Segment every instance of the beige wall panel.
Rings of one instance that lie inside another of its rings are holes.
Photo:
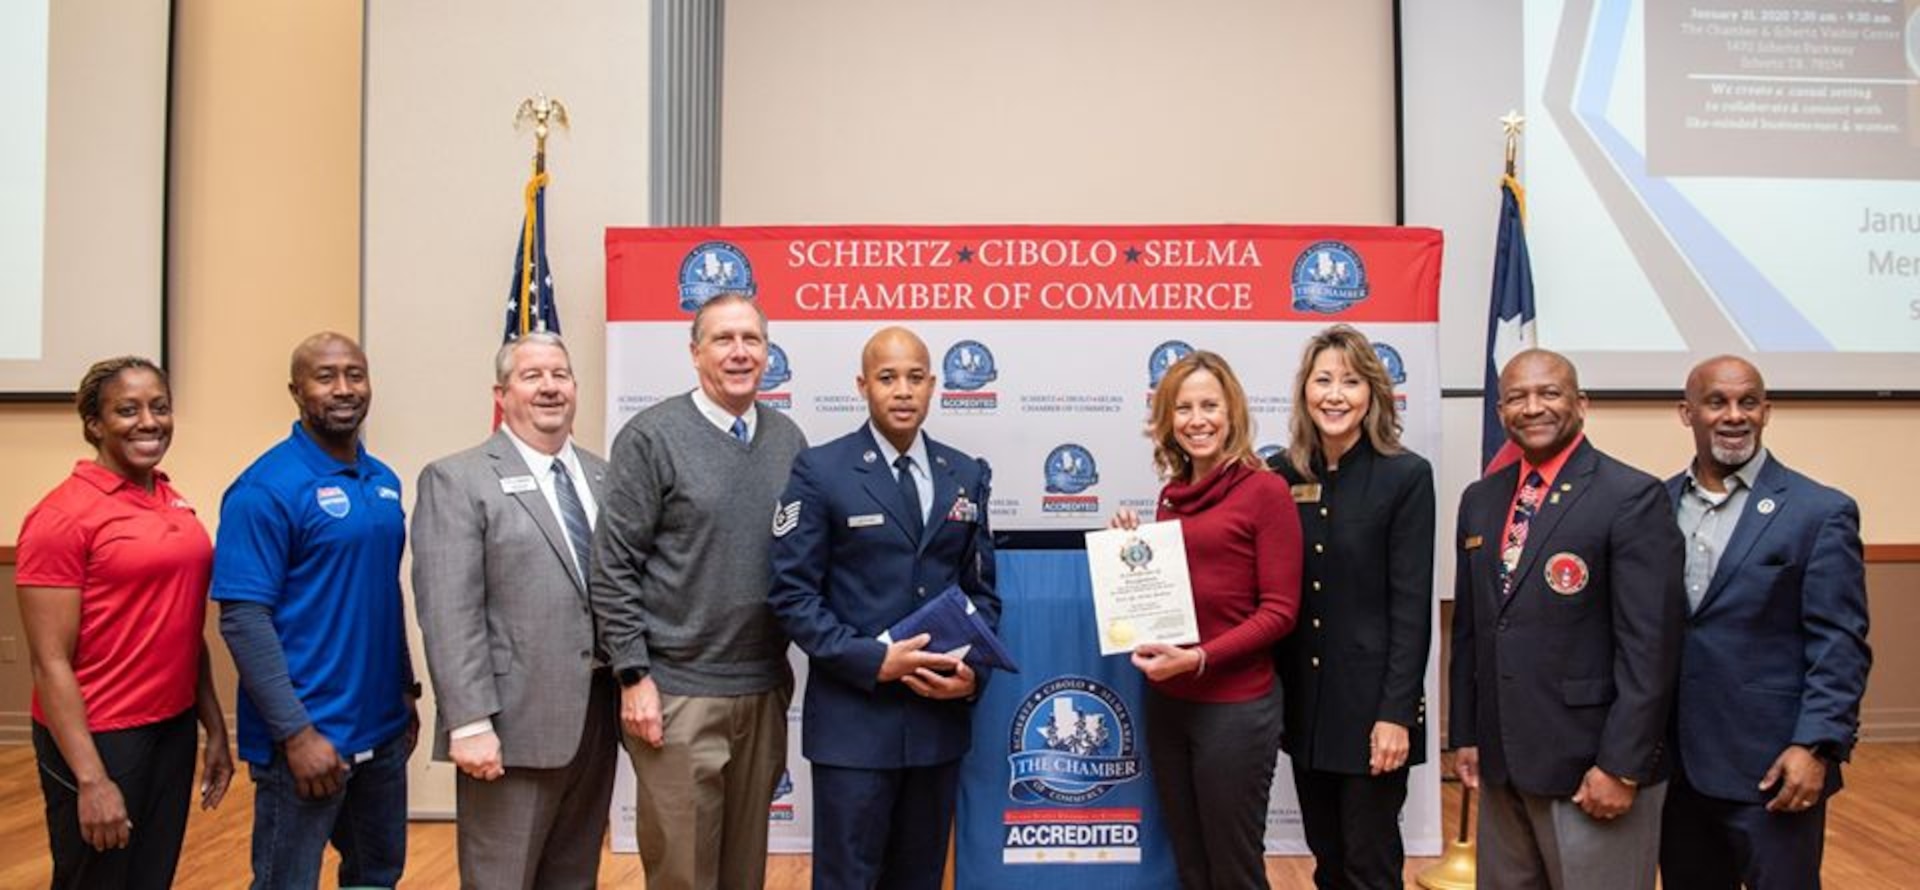
[[[1863,540],[1870,544],[1920,543],[1920,473],[1889,469],[1886,454],[1920,442],[1920,405],[1846,402],[1793,402],[1776,402],[1764,438],[1767,447],[1789,466],[1853,496],[1861,507]],[[1597,444],[1619,458],[1663,478],[1682,469],[1692,457],[1691,431],[1681,425],[1672,403],[1595,403],[1589,414],[1589,429]]]
[[[358,332],[360,7],[357,3],[229,2],[222,0],[174,0],[175,32],[173,71],[169,269],[169,338],[176,410],[176,438],[164,466],[213,532],[220,495],[229,481],[261,451],[284,435],[295,414],[285,389],[288,353],[298,339],[320,328]],[[0,540],[10,544],[27,509],[68,473],[74,459],[90,456],[70,406],[0,406],[5,460],[13,471],[0,478]],[[31,682],[22,639],[17,662],[4,662],[6,644],[0,640],[0,738],[23,737]],[[230,714],[234,704],[235,678],[223,644],[209,632],[219,689]],[[19,618],[8,567],[0,584],[0,638],[17,636]]]
[[[1390,4],[1252,0],[1167,3],[1154,0],[987,0],[956,5],[922,0],[844,0],[828,3],[735,0],[727,5],[722,220],[729,224],[820,223],[1156,222],[1393,223],[1393,97]]]
[[[479,443],[490,432],[492,359],[499,344],[533,143],[532,131],[515,132],[514,115],[521,100],[542,91],[565,102],[574,127],[549,139],[548,242],[558,304],[581,390],[575,437],[589,448],[604,453],[604,228],[611,226],[647,223],[648,4],[606,0],[557,4],[488,0],[464,4],[371,3],[367,25],[365,280],[365,327],[376,392],[369,445],[402,476],[410,510],[414,483],[426,462]],[[412,811],[419,816],[453,813],[452,767],[428,762],[425,744],[413,764]],[[426,675],[410,601],[409,624],[423,680]],[[431,728],[431,690],[421,713]]]
[[[266,448],[284,436],[296,413],[287,391],[289,352],[300,339],[322,329],[358,334],[360,11],[356,3],[176,1],[170,250],[170,360],[176,399],[176,438],[166,465],[213,529],[225,484]]]
[[[1863,738],[1875,741],[1920,741],[1920,659],[1920,607],[1920,563],[1870,565],[1867,572],[1870,618],[1869,640],[1874,658],[1861,716]]]
[[[0,544],[10,545],[15,542],[22,520],[35,503],[68,474],[75,460],[92,456],[93,452],[81,437],[78,417],[70,403],[0,405],[0,447],[10,471],[0,475]],[[73,383],[77,383],[80,375],[76,372]]]

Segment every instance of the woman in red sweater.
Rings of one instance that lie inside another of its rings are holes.
[[[1187,647],[1150,642],[1135,648],[1131,661],[1147,678],[1145,735],[1162,814],[1184,889],[1266,887],[1263,840],[1268,800],[1282,728],[1282,704],[1270,654],[1273,646],[1293,628],[1299,600],[1301,533],[1286,481],[1268,471],[1256,455],[1246,396],[1227,363],[1217,354],[1199,350],[1169,367],[1153,395],[1148,435],[1154,443],[1154,462],[1165,483],[1158,501],[1157,520],[1181,520],[1201,642]],[[1134,511],[1122,509],[1112,518],[1113,527],[1132,528],[1140,521]]]

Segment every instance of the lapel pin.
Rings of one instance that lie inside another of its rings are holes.
[[[1771,514],[1775,509],[1777,505],[1771,498],[1763,498],[1756,506],[1756,511],[1763,515]]]
[[[1549,497],[1549,504],[1557,505],[1560,501],[1560,493],[1556,492]]]
[[[865,463],[871,464],[877,461],[877,454],[871,450],[866,450],[863,455],[862,458]]]
[[[1570,482],[1563,482],[1560,486],[1560,491],[1565,492],[1571,491],[1573,487]]]
[[[942,466],[945,466],[947,462],[943,456],[937,456],[933,459],[935,463]]]

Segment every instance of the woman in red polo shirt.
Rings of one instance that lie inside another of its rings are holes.
[[[156,468],[169,446],[173,427],[169,385],[164,372],[148,360],[125,356],[93,364],[81,381],[76,400],[85,438],[97,451],[28,513],[18,537],[16,582],[32,659],[34,740],[46,802],[54,888],[164,888],[171,885],[192,799],[197,720],[207,733],[201,807],[217,806],[234,770],[202,635],[213,548],[193,511]]]
[[[1266,813],[1282,728],[1282,702],[1271,659],[1271,648],[1293,628],[1299,600],[1301,532],[1286,482],[1268,470],[1256,454],[1247,398],[1224,358],[1199,350],[1171,365],[1154,391],[1148,434],[1154,444],[1154,462],[1165,482],[1158,501],[1157,520],[1181,520],[1200,642],[1187,647],[1148,642],[1134,649],[1131,662],[1147,677],[1145,734],[1164,825],[1171,843],[1181,886],[1189,889],[1267,887],[1263,854]],[[1123,509],[1114,516],[1112,526],[1132,529],[1139,521],[1133,511]]]

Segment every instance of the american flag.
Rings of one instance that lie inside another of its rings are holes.
[[[1513,356],[1537,345],[1535,321],[1536,315],[1532,277],[1524,227],[1525,192],[1516,178],[1509,174],[1502,179],[1502,197],[1489,308],[1481,452],[1484,472],[1490,474],[1519,458],[1519,452],[1507,438],[1498,415],[1500,371]]]
[[[503,343],[512,341],[529,332],[544,331],[559,334],[560,326],[546,249],[544,199],[549,176],[543,169],[534,173],[525,187],[525,213],[515,256],[513,277],[506,311]]]
[[[546,250],[544,200],[549,174],[538,167],[525,187],[525,210],[514,262],[514,272],[505,314],[503,343],[512,341],[529,332],[542,331],[560,334],[560,323],[554,299],[553,283]],[[497,430],[502,422],[501,408],[495,401],[492,428]]]

